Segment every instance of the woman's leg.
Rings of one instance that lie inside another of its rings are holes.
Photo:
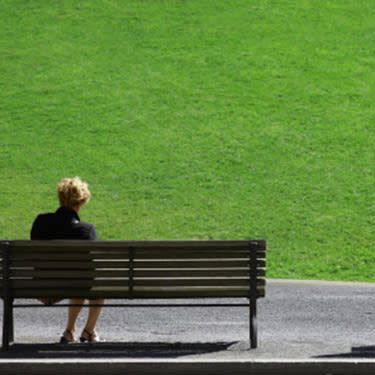
[[[89,308],[88,316],[87,320],[85,328],[84,328],[87,332],[92,333],[94,330],[102,308],[101,306],[94,306]],[[100,299],[96,300],[90,300],[89,303],[91,305],[104,305],[104,299]]]
[[[79,314],[82,309],[83,306],[70,306],[68,312],[68,320],[67,327],[66,329],[73,333],[75,332],[76,328],[76,322]],[[70,304],[79,304],[83,305],[83,304],[85,300],[83,299],[70,299]]]

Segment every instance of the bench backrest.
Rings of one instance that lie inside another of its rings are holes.
[[[264,240],[244,241],[90,241],[65,241],[12,241],[2,242],[0,257],[1,261],[0,274],[0,297],[4,295],[4,281],[13,298],[55,297],[60,298],[176,298],[215,297],[249,297],[251,273],[256,284],[256,297],[263,297],[265,293],[266,244]]]

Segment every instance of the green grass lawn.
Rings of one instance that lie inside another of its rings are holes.
[[[93,198],[81,213],[81,219],[95,224],[101,239],[121,240],[182,239],[231,239],[264,238],[268,241],[268,277],[374,281],[375,173],[375,9],[371,0],[322,1],[318,0],[128,0],[2,0],[0,4],[1,55],[0,64],[0,139],[1,151],[0,239],[28,239],[31,224],[36,214],[57,209],[55,186],[62,177],[79,175],[89,183]]]

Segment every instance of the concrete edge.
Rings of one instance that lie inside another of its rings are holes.
[[[154,375],[158,374],[175,375],[189,375],[193,374],[220,375],[231,373],[238,375],[253,374],[261,375],[298,374],[310,375],[321,374],[338,374],[342,375],[351,374],[371,375],[375,373],[375,360],[302,360],[253,360],[249,361],[243,360],[232,361],[228,360],[193,360],[189,361],[183,360],[123,360],[106,358],[101,360],[75,359],[63,360],[59,359],[33,360],[16,360],[0,361],[0,373],[9,375],[26,373],[32,375],[60,374],[64,375],[87,374],[93,375],[105,373],[107,375],[126,373],[134,375],[143,374]]]
[[[210,364],[266,364],[270,363],[291,364],[289,363],[300,364],[304,363],[308,364],[323,363],[340,363],[344,364],[349,363],[362,363],[375,364],[375,359],[369,358],[344,358],[340,359],[334,358],[311,358],[303,359],[299,358],[281,359],[254,359],[201,359],[155,358],[143,358],[139,359],[133,358],[109,358],[25,358],[14,358],[0,359],[0,366],[10,363],[22,363],[30,365],[36,363],[53,363],[86,364],[109,363],[131,363],[136,364],[140,363],[157,364]]]
[[[375,287],[375,283],[365,282],[357,282],[337,281],[315,280],[310,280],[288,279],[270,279],[266,278],[266,284],[272,284],[276,285],[291,284],[297,286],[321,286],[344,287]]]

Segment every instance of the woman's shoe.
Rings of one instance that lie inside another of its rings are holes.
[[[101,339],[95,330],[91,333],[85,329],[84,329],[81,335],[80,340],[81,342],[96,343],[106,341],[102,339]]]
[[[61,337],[60,342],[64,344],[73,343],[77,342],[73,334],[70,330],[66,329]]]

